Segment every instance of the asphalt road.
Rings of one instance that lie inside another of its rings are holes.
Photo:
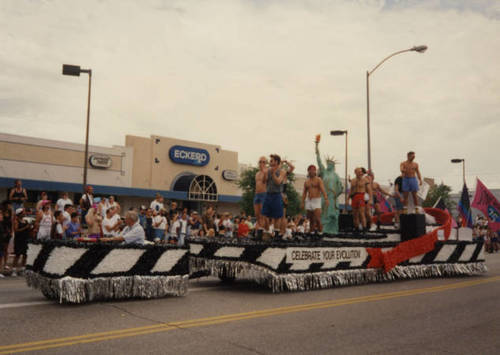
[[[87,353],[100,354],[180,354],[236,354],[303,354],[307,353],[334,354],[500,354],[500,254],[486,254],[489,272],[485,276],[404,281],[295,293],[272,294],[269,290],[242,281],[228,286],[211,277],[191,282],[188,297],[96,303],[84,305],[61,305],[48,301],[37,291],[29,289],[21,277],[0,279],[0,354],[30,351],[48,354]]]

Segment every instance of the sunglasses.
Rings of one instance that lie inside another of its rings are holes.
[[[266,161],[259,161],[260,164],[267,163]]]

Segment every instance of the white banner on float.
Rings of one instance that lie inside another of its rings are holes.
[[[368,256],[365,248],[361,247],[356,247],[334,248],[328,247],[318,248],[298,247],[286,248],[286,262],[293,265],[290,270],[307,270],[312,263],[322,263],[324,264],[322,268],[329,267],[335,267],[338,263],[349,262],[351,266],[360,266],[364,263]]]

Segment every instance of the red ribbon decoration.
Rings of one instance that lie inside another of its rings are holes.
[[[438,234],[441,229],[444,235],[445,241],[450,237],[451,229],[452,219],[448,212],[435,208],[424,208],[425,212],[435,218],[437,223],[441,226],[426,234],[414,239],[408,241],[402,242],[390,250],[382,252],[381,248],[368,248],[366,249],[371,258],[367,268],[383,268],[386,273],[397,265],[416,256],[424,254],[433,250],[438,239]],[[391,224],[394,212],[382,214],[380,218],[382,224]]]

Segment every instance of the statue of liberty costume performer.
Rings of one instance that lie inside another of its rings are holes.
[[[321,219],[321,222],[323,226],[323,233],[332,234],[337,234],[339,230],[339,209],[337,201],[337,198],[343,190],[343,186],[339,176],[338,175],[335,170],[335,161],[331,158],[327,157],[326,162],[326,169],[321,160],[318,146],[319,142],[319,136],[316,136],[315,150],[319,171],[318,175],[322,178],[329,202],[329,205],[327,209],[323,208]],[[324,206],[324,197],[321,205]]]

